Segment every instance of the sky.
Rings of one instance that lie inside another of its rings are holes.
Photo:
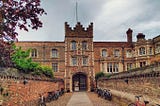
[[[94,41],[126,41],[127,37],[126,36],[126,32],[130,27],[133,31],[133,40],[136,41],[136,36],[138,33],[142,33],[146,35],[146,39],[151,39],[159,35],[160,35],[160,0],[41,0],[41,5],[47,13],[47,15],[44,15],[40,17],[43,23],[43,27],[37,30],[32,30],[32,29],[27,32],[21,30],[17,30],[19,34],[18,38],[20,42],[21,41],[64,41],[65,34],[64,33],[64,22],[68,22],[72,28],[73,27],[77,24],[76,17],[76,2],[78,3],[77,10],[78,22],[82,22],[81,23],[84,27],[88,27],[88,26],[92,21],[93,23]]]

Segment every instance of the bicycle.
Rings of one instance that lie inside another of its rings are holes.
[[[41,94],[38,102],[38,106],[46,106],[45,99]]]
[[[135,96],[136,100],[136,102],[135,103],[131,103],[127,106],[147,106],[148,103],[149,105],[149,101],[144,101],[146,100],[142,101],[144,102],[140,101],[141,96],[142,97],[144,96],[140,95],[139,96]]]

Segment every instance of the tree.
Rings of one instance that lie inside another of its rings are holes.
[[[39,29],[37,28],[42,27],[42,23],[39,19],[39,16],[46,14],[44,10],[45,9],[40,8],[40,0],[3,0],[3,6],[1,8],[1,16],[2,18],[0,27],[1,31],[0,36],[5,38],[6,39],[11,39],[15,40],[17,37],[18,33],[16,31],[17,28],[22,29],[26,31],[28,31],[28,28],[31,27],[33,29]]]
[[[42,27],[42,23],[39,19],[39,16],[41,16],[46,13],[43,8],[40,7],[40,0],[2,0],[0,7],[0,50],[2,54],[11,54],[6,51],[6,46],[7,48],[10,44],[11,43],[6,43],[6,41],[8,42],[12,42],[17,41],[17,38],[18,34],[16,31],[17,27],[18,28],[22,30],[28,31],[28,28],[36,29],[36,30],[41,27]],[[4,56],[0,54],[0,64],[2,63],[6,63],[4,58],[8,57],[7,60],[8,62],[10,58],[10,56],[8,56],[4,57]],[[11,52],[10,50],[9,52]]]
[[[11,57],[13,65],[14,64],[13,66],[18,69],[23,73],[38,75],[42,75],[42,74],[46,76],[47,77],[53,78],[54,76],[53,77],[53,72],[51,68],[45,66],[41,66],[39,63],[33,62],[31,58],[29,57],[30,55],[30,49],[29,49],[25,51],[20,48],[22,47],[17,47],[14,45],[13,44],[13,48],[14,52],[13,50]]]

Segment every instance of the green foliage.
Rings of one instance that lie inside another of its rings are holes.
[[[29,73],[29,72],[34,70],[38,65],[38,63],[31,62],[33,61],[31,60],[33,59],[29,58],[30,50],[29,49],[25,51],[22,50],[21,47],[16,48],[15,44],[13,47],[14,48],[14,52],[11,57],[12,61],[13,62],[15,67],[21,70],[22,72]]]
[[[97,81],[100,77],[104,77],[106,75],[102,72],[97,72],[99,73],[96,73],[95,78]]]
[[[37,63],[32,61],[33,60],[29,57],[30,51],[30,49],[29,49],[25,51],[22,50],[21,47],[16,47],[14,44],[13,47],[14,51],[11,57],[12,59],[13,64],[14,62],[14,67],[20,70],[22,71],[20,72],[27,73],[32,73],[34,75],[42,75],[42,74],[48,77],[53,78],[53,73],[51,68],[45,66],[41,66],[41,65]]]
[[[53,78],[53,72],[51,68],[44,66],[43,65],[42,70],[43,74],[49,77]]]
[[[105,77],[110,78],[111,76],[111,74],[107,74],[103,72],[98,72],[97,74],[96,72],[95,79],[97,80],[102,77]]]

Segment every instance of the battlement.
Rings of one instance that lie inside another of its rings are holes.
[[[69,27],[71,26],[66,22],[65,23],[65,37],[86,37],[93,38],[93,23],[89,23],[91,24],[89,25],[88,26],[85,30],[85,26],[84,28],[83,25],[82,26],[80,22],[76,22],[78,23],[74,26],[76,27],[71,28],[73,27]]]

